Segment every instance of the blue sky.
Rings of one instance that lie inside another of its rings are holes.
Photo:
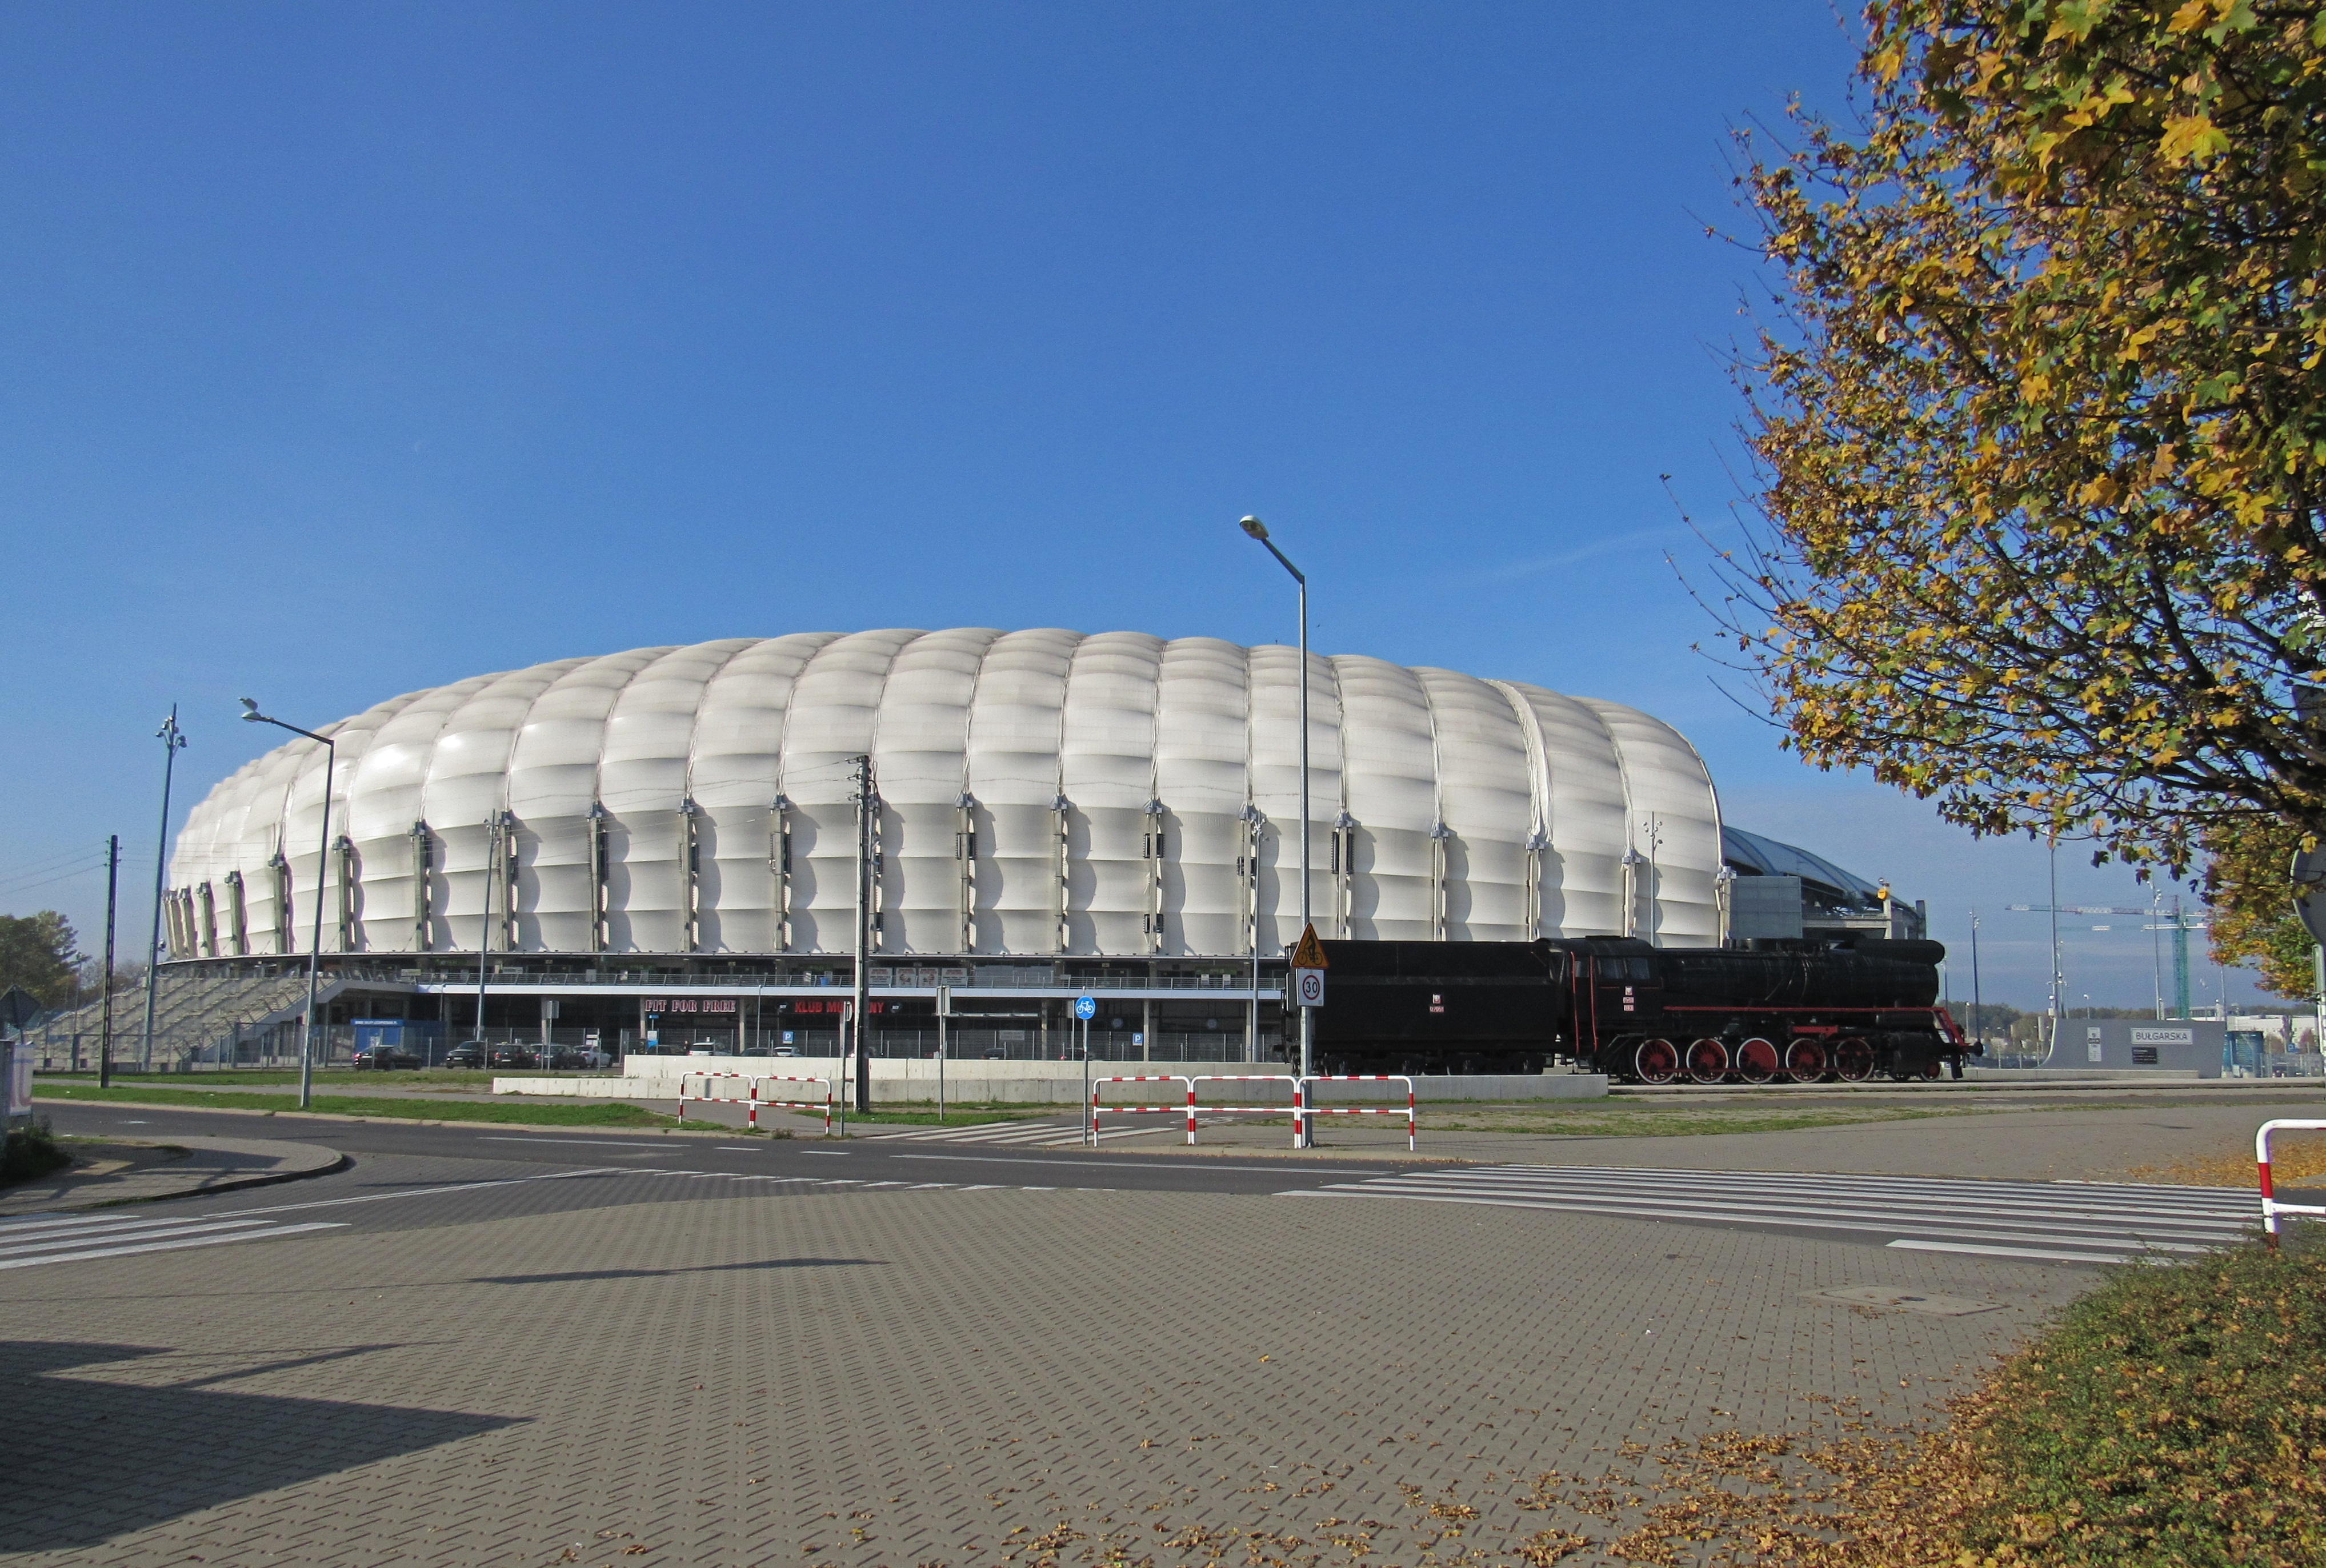
[[[1968,907],[2043,900],[2043,855],[2023,843],[1976,845],[1871,782],[1807,772],[1717,688],[1679,575],[1703,555],[1680,513],[1717,526],[1736,495],[1735,400],[1722,364],[1752,268],[1705,226],[1733,221],[1729,128],[1803,97],[1840,107],[1854,47],[1824,0],[1650,6],[1147,5],[17,6],[0,18],[0,523],[11,543],[0,910],[55,905],[97,927],[101,880],[45,874],[116,830],[150,868],[163,711],[182,705],[182,803],[267,745],[234,699],[317,724],[402,691],[568,654],[785,630],[983,624],[1289,640],[1287,585],[1233,524],[1256,511],[1313,577],[1317,646],[1534,682],[1647,708],[1698,742],[1736,823],[1800,840],[1931,903],[1937,935],[1959,942]],[[2071,1001],[2146,1002],[2150,942],[2121,923],[2071,943]],[[1988,995],[2033,1005],[2045,972],[2035,916],[1996,914],[1983,938]],[[2145,903],[2129,877],[2063,857],[2072,902]]]

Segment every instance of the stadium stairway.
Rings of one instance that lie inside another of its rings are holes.
[[[302,973],[265,977],[182,975],[163,968],[157,985],[154,1031],[154,1065],[164,1070],[187,1064],[237,1037],[240,1031],[264,1027],[301,1016],[305,1004],[306,979]],[[83,1062],[92,1062],[102,1029],[102,999],[39,1022],[27,1032],[45,1071],[62,1070],[70,1061],[73,1035],[80,1035]],[[126,1065],[143,1046],[144,992],[140,988],[115,993],[113,1013],[114,1058]],[[318,992],[319,1004],[345,988],[345,982],[326,977]]]

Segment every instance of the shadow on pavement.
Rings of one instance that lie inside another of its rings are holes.
[[[671,1276],[683,1274],[834,1266],[885,1266],[883,1260],[858,1258],[783,1258],[682,1268],[658,1269],[619,1268],[500,1276],[472,1276],[466,1283],[519,1285]]]
[[[171,1353],[154,1347],[87,1343],[0,1341],[0,1385],[8,1387],[7,1483],[0,1486],[0,1553],[84,1548],[194,1511],[520,1423],[518,1418],[221,1391],[203,1385],[274,1369],[256,1368],[171,1386],[149,1387],[55,1376],[72,1369]],[[302,1362],[395,1347],[369,1345]]]

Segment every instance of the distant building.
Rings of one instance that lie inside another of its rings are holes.
[[[1863,878],[1808,850],[1724,824],[1722,837],[1725,868],[1730,875],[1727,933],[1732,940],[1836,936],[1867,933],[1893,938],[1923,938],[1928,932],[1924,903],[1903,904],[1887,888]]]

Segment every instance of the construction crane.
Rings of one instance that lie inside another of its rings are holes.
[[[2046,913],[2053,915],[2053,1012],[2057,1016],[2063,978],[2060,971],[2057,914],[2107,915],[2140,915],[2152,917],[2145,930],[2172,932],[2174,1007],[2171,1016],[2182,1020],[2191,1016],[2191,1003],[2188,938],[2190,931],[2208,928],[2207,918],[2184,912],[2177,895],[2169,913],[2160,908],[2161,899],[2145,907],[2012,904],[2005,906],[2011,912]]]

